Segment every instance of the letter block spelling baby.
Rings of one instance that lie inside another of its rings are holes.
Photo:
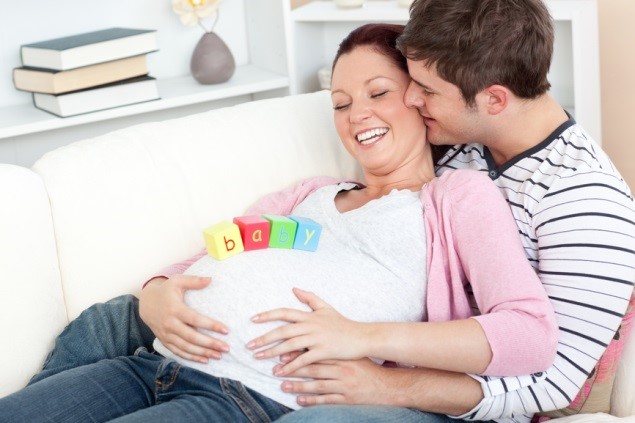
[[[269,221],[260,216],[242,216],[233,218],[234,224],[238,225],[241,233],[245,251],[268,248],[270,235],[270,225]]]
[[[322,228],[320,224],[309,218],[294,216],[261,215],[263,216],[246,216],[234,217],[233,222],[223,221],[204,229],[204,237],[207,248],[208,254],[218,260],[222,260],[244,251],[271,248],[278,248],[295,249],[309,251],[316,251],[318,246]]]
[[[219,260],[227,258],[244,251],[244,247],[241,237],[240,231],[238,226],[228,221],[222,221],[204,230],[204,238],[207,248],[208,253]]]

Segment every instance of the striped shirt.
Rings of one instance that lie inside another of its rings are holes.
[[[515,219],[528,259],[539,275],[556,311],[560,333],[557,356],[552,366],[544,372],[528,376],[495,378],[471,375],[482,384],[484,398],[474,409],[459,418],[469,420],[495,420],[501,422],[528,422],[533,414],[567,407],[574,399],[612,340],[621,322],[632,294],[635,277],[635,209],[629,188],[606,154],[571,117],[541,143],[497,168],[489,149],[479,144],[456,145],[439,162],[438,175],[449,169],[468,168],[486,171],[505,196]]]

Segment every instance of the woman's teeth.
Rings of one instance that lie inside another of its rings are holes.
[[[388,128],[376,128],[364,132],[357,135],[356,138],[362,145],[367,145],[375,142],[383,135],[388,132]]]

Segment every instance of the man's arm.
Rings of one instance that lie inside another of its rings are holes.
[[[543,200],[531,223],[538,242],[539,276],[556,312],[559,328],[558,353],[552,366],[540,374],[517,377],[494,378],[473,376],[481,383],[483,400],[472,409],[464,400],[460,380],[467,381],[470,376],[435,372],[433,377],[424,369],[383,369],[365,377],[366,386],[350,380],[359,374],[368,374],[372,369],[366,368],[364,373],[353,363],[306,373],[307,377],[326,375],[325,382],[293,382],[293,392],[321,395],[303,397],[306,404],[338,402],[395,405],[398,397],[409,406],[426,411],[442,412],[469,420],[486,420],[540,413],[567,407],[572,403],[582,406],[576,396],[590,376],[597,374],[596,364],[603,358],[614,367],[626,334],[621,332],[620,340],[614,340],[632,295],[635,272],[632,264],[635,258],[635,210],[629,191],[617,189],[614,175],[580,175],[577,180],[565,179],[552,187],[551,194]],[[330,388],[355,387],[365,392],[361,399],[351,392],[334,396],[326,394]],[[374,378],[388,378],[386,383],[368,383]],[[448,395],[434,398],[434,388]],[[390,389],[406,389],[397,397]],[[369,393],[370,389],[377,389],[376,396]],[[611,353],[602,357],[608,346]]]
[[[460,415],[474,408],[483,397],[483,392],[478,382],[465,374],[421,368],[391,368],[378,365],[368,359],[349,361],[333,361],[311,365],[298,370],[289,376],[316,379],[304,382],[288,380],[282,383],[282,391],[299,394],[298,403],[304,406],[324,404],[377,404],[420,409],[426,411],[452,415]]]
[[[635,208],[627,186],[614,175],[595,171],[588,171],[560,177],[551,187],[532,216],[530,237],[537,239],[537,271],[556,312],[559,328],[558,352],[553,365],[544,372],[545,379],[536,383],[529,379],[522,383],[513,378],[481,378],[486,397],[474,411],[474,418],[488,419],[505,416],[546,412],[567,407],[573,402],[572,408],[581,407],[587,396],[576,398],[584,384],[589,385],[582,394],[593,393],[590,387],[592,383],[612,383],[612,377],[594,378],[599,371],[609,368],[609,373],[614,371],[626,333],[621,334],[621,340],[614,339],[619,328],[632,295],[635,275],[632,264],[635,259]],[[608,404],[608,394],[593,401]],[[611,386],[594,391],[611,392]]]

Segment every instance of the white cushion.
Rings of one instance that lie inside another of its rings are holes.
[[[353,176],[357,167],[341,145],[334,129],[329,92],[309,94],[251,102],[168,121],[139,125],[96,138],[75,143],[47,154],[32,167],[41,175],[49,192],[69,316],[73,318],[91,304],[128,292],[137,292],[142,282],[164,266],[189,257],[203,247],[202,229],[221,220],[241,215],[247,207],[262,195],[286,187],[302,178],[316,175]]]
[[[67,322],[61,286],[53,229],[47,195],[40,177],[28,169],[0,163],[0,198],[2,202],[0,209],[0,333],[2,337],[2,359],[0,363],[0,374],[2,378],[0,385],[0,398],[24,386],[31,376],[40,368],[47,353],[51,349],[53,340]]]

